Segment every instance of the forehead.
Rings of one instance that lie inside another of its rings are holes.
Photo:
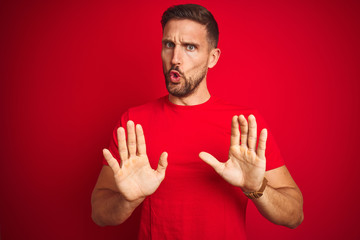
[[[166,23],[163,33],[163,39],[188,41],[192,40],[193,42],[194,40],[201,41],[206,41],[207,39],[207,35],[206,26],[194,21],[187,19],[172,19]]]

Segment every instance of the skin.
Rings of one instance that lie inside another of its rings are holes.
[[[231,125],[231,143],[228,160],[224,162],[219,161],[209,153],[202,152],[198,155],[203,161],[213,167],[215,171],[229,183],[240,188],[244,192],[251,192],[259,190],[265,176],[268,182],[262,197],[252,200],[261,214],[271,222],[293,228],[297,227],[303,221],[303,201],[302,194],[285,166],[265,172],[266,160],[265,156],[267,136],[267,129],[262,129],[257,142],[257,126],[255,117],[251,114],[247,119],[242,115],[233,117]],[[92,219],[100,226],[120,224],[126,220],[145,198],[155,192],[165,177],[167,163],[167,152],[162,153],[156,170],[151,168],[147,157],[144,133],[141,126],[129,121],[127,127],[128,137],[126,141],[125,130],[121,127],[117,131],[119,153],[122,165],[120,166],[118,162],[106,148],[102,151],[109,165],[102,168],[92,195]],[[207,40],[207,33],[204,26],[191,20],[170,20],[165,26],[162,41],[163,45],[161,54],[163,62],[163,69],[169,94],[169,100],[173,103],[179,105],[195,105],[203,103],[211,98],[206,83],[207,69],[215,66],[220,56],[220,50],[210,46]],[[176,68],[181,74],[180,83],[173,83],[168,77],[169,70]],[[178,92],[189,92],[183,96],[179,96]]]
[[[162,50],[161,54],[164,74],[166,79],[166,73],[169,72],[172,67],[177,67],[185,75],[181,77],[180,84],[174,84],[170,83],[168,87],[169,93],[169,100],[175,104],[180,105],[196,105],[206,102],[210,97],[206,82],[206,76],[208,69],[215,66],[220,56],[220,49],[216,48],[211,48],[207,39],[207,32],[205,26],[190,20],[171,20],[165,25],[162,41]],[[203,76],[197,88],[192,91],[191,94],[185,97],[178,97],[170,93],[173,91],[181,91],[185,86],[185,82],[190,82],[192,85],[202,74]]]

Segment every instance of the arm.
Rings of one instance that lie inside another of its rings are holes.
[[[121,167],[118,162],[112,155],[109,150],[105,149],[103,151],[104,156],[109,165],[103,167],[93,192],[91,201],[92,205],[92,218],[94,222],[101,226],[110,225],[118,225],[125,221],[140,204],[145,198],[155,192],[164,178],[167,165],[167,152],[161,154],[158,166],[156,170],[152,169],[146,154],[146,145],[143,131],[141,125],[134,125],[133,121],[128,121],[127,128],[128,137],[126,141],[125,131],[121,126],[117,131],[118,145],[118,149],[121,161]]]
[[[302,196],[300,191],[291,177],[290,174],[285,166],[265,172],[266,166],[266,161],[265,154],[267,135],[267,130],[263,129],[260,134],[257,150],[256,148],[257,136],[257,124],[254,116],[250,115],[248,119],[249,124],[243,115],[238,116],[234,116],[232,120],[231,135],[231,144],[229,152],[229,159],[225,162],[220,162],[213,156],[202,151],[199,156],[207,163],[213,167],[226,181],[233,185],[241,188],[243,192],[254,192],[259,190],[265,176],[268,182],[262,197],[253,200],[255,205],[262,215],[273,223],[283,225],[292,228],[296,227],[303,221],[303,212],[302,208],[303,202]],[[240,124],[241,136],[239,129]]]
[[[113,225],[117,225],[123,223],[132,213],[138,205],[140,205],[143,200],[143,198],[132,202],[127,200],[120,194],[115,182],[113,170],[108,165],[104,165],[101,171],[97,182],[93,191],[91,200],[92,208],[92,218],[95,223],[100,226]]]
[[[303,198],[300,190],[292,178],[286,166],[280,167],[266,172],[265,176],[268,181],[266,188],[265,188],[263,196],[257,199],[252,200],[259,211],[265,218],[272,222],[276,224],[285,226],[291,228],[295,228],[300,225],[304,218],[303,213]]]

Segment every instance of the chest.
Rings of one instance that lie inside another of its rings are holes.
[[[201,151],[205,151],[211,153],[221,161],[227,160],[230,141],[230,126],[228,126],[221,121],[211,120],[207,119],[207,116],[201,116],[173,114],[168,114],[168,115],[151,118],[148,123],[144,123],[144,128],[147,147],[147,151],[152,167],[156,167],[160,154],[165,151],[169,153],[169,163],[178,165],[189,164],[197,164],[200,160],[202,162],[198,155]]]

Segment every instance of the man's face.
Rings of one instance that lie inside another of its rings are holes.
[[[179,20],[171,19],[165,26],[162,41],[162,54],[163,70],[166,82],[166,86],[169,93],[177,97],[185,97],[191,95],[205,78],[208,70],[209,54],[209,44],[207,38],[207,32],[205,26],[191,20]]]

